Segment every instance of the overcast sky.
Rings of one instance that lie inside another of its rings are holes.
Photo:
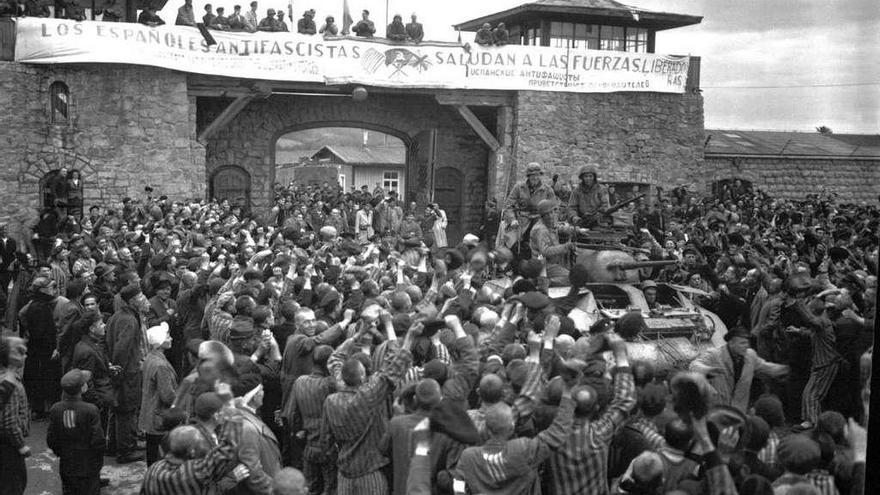
[[[880,133],[880,4],[874,0],[628,0],[628,4],[645,9],[704,16],[700,25],[659,32],[657,38],[656,53],[689,54],[702,57],[701,83],[705,100],[705,122],[707,128],[721,128],[813,131],[818,125],[826,125],[836,132]],[[415,11],[424,25],[427,39],[455,40],[452,24],[523,4],[529,0],[388,0],[390,14],[400,13],[406,19]],[[327,15],[334,15],[341,25],[343,0],[295,0],[293,4],[294,24],[305,9],[316,8],[318,25]],[[379,34],[384,34],[386,0],[350,0],[352,14],[357,20],[363,8],[370,9]],[[160,15],[170,24],[183,0],[170,0]],[[284,0],[258,0],[261,16],[268,7],[288,9]],[[230,11],[236,0],[223,1],[213,0],[214,6],[223,5]],[[205,0],[193,0],[197,14],[201,15]],[[250,0],[240,0],[245,9]]]

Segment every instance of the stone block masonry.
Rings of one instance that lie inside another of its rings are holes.
[[[621,93],[590,94],[541,92],[518,92],[516,105],[515,146],[517,180],[523,180],[525,167],[530,162],[538,162],[543,166],[547,177],[557,172],[562,180],[574,179],[578,164],[595,164],[599,169],[599,180],[605,182],[636,182],[660,186],[666,189],[693,183],[703,169],[703,145],[704,141],[703,102],[701,94]]]
[[[776,157],[770,158],[741,156],[733,158],[706,155],[706,170],[701,179],[709,183],[726,179],[738,178],[751,182],[753,187],[766,191],[770,196],[794,200],[805,199],[806,194],[816,194],[824,191],[837,193],[841,202],[866,202],[876,204],[880,195],[880,158],[867,159],[847,158]]]
[[[144,186],[150,185],[159,193],[174,198],[203,197],[205,188],[205,150],[195,139],[195,100],[187,95],[187,75],[169,70],[135,66],[88,64],[60,66],[31,66],[10,62],[1,62],[0,70],[0,120],[0,221],[9,222],[11,234],[20,239],[31,236],[30,227],[35,223],[40,205],[40,181],[48,172],[64,167],[81,170],[84,186],[84,204],[120,208],[123,196],[142,197]],[[69,87],[68,118],[53,122],[49,86],[58,80]]]

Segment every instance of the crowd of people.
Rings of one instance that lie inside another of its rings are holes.
[[[344,191],[333,184],[276,186],[276,204],[258,214],[230,201],[170,200],[151,191],[109,209],[94,204],[78,219],[56,203],[48,206],[33,239],[13,239],[0,229],[0,276],[7,314],[0,346],[0,493],[23,493],[30,421],[49,421],[47,443],[59,458],[64,493],[99,493],[104,456],[125,464],[146,459],[142,494],[232,493],[393,494],[464,493],[497,494],[861,494],[865,466],[867,399],[876,296],[879,208],[822,194],[795,201],[772,198],[736,183],[702,199],[682,189],[660,198],[628,197],[598,183],[596,167],[578,167],[572,186],[545,182],[540,164],[528,164],[526,180],[516,185],[500,207],[490,201],[482,227],[448,246],[445,212],[437,205],[402,204],[395,191]],[[673,264],[643,274],[642,288],[652,313],[665,311],[652,295],[659,283],[675,284],[726,323],[725,344],[705,351],[683,370],[630,358],[627,339],[645,329],[644,313],[632,313],[578,332],[572,303],[589,291],[590,276],[576,261],[578,233],[617,225],[627,249]],[[571,286],[566,298],[549,298],[551,286]]]
[[[191,0],[184,0],[184,5],[178,9],[174,25],[196,27],[200,24],[209,29],[233,32],[290,32],[283,9],[268,8],[263,18],[258,11],[258,1],[251,1],[248,10],[242,11],[242,5],[235,5],[228,15],[223,6],[214,7],[210,2],[204,5],[204,12],[199,22]],[[81,21],[87,18],[85,7],[77,0],[56,0],[52,10],[47,3],[36,0],[1,0],[0,5],[0,17],[53,17]],[[350,26],[346,24],[340,29],[333,15],[328,15],[320,29],[315,22],[316,10],[310,9],[305,11],[295,27],[298,34],[332,36],[353,34],[359,37],[373,38],[377,32],[368,10],[363,10],[359,21]],[[166,24],[164,20],[159,17],[154,5],[146,3],[136,19],[130,6],[124,0],[104,0],[100,7],[94,7],[93,17],[105,22],[136,22],[153,27]],[[386,39],[397,42],[420,43],[424,37],[424,29],[414,12],[409,23],[404,24],[401,15],[394,15],[392,22],[386,27]]]

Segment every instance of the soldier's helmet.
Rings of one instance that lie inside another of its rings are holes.
[[[543,171],[539,163],[535,162],[530,162],[526,167],[526,176],[537,175],[542,175]]]
[[[578,179],[582,178],[584,174],[590,173],[594,175],[594,179],[598,179],[598,170],[596,166],[592,165],[583,165],[578,168]]]

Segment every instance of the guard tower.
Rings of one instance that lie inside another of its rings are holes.
[[[458,30],[476,32],[485,22],[494,26],[503,22],[509,31],[511,44],[546,46],[560,48],[604,50],[654,53],[656,32],[663,30],[699,24],[703,17],[652,11],[633,7],[611,0],[536,0],[510,9],[473,19],[453,26]]]

